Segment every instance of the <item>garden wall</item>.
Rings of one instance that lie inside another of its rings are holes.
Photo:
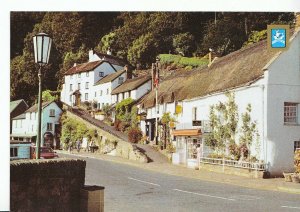
[[[135,145],[124,140],[96,126],[92,124],[80,117],[74,114],[69,111],[67,111],[67,116],[69,117],[83,122],[88,128],[97,130],[97,132],[98,136],[102,136],[102,140],[109,139],[107,140],[113,141],[117,141],[118,143],[116,147],[116,156],[122,157],[131,160],[140,161],[138,162],[147,163],[148,161],[147,156],[134,147]]]
[[[79,211],[80,205],[80,189],[83,188],[85,179],[85,171],[86,163],[84,160],[66,159],[53,159],[51,160],[19,160],[10,162],[10,207],[11,211],[37,211],[41,212],[46,211],[55,211],[74,212]]]

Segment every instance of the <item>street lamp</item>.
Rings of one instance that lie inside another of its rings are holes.
[[[36,151],[36,159],[40,159],[40,153],[41,133],[41,124],[42,94],[42,77],[41,73],[42,71],[42,67],[48,64],[50,53],[51,48],[52,40],[47,34],[43,33],[39,33],[33,37],[34,52],[35,64],[36,62],[39,66],[39,70],[38,74],[39,82],[38,103],[38,126],[37,130]]]

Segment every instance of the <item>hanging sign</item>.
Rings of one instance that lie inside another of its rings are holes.
[[[175,113],[178,114],[182,113],[182,107],[183,106],[177,105],[175,109]]]

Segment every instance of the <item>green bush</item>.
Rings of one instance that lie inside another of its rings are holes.
[[[129,128],[128,134],[128,138],[130,142],[135,143],[139,142],[141,140],[142,136],[142,131],[138,128],[131,128],[130,130]]]
[[[178,67],[193,67],[193,68],[206,66],[208,63],[208,59],[204,58],[190,57],[184,57],[179,55],[165,54],[160,54],[159,56],[161,64],[164,65],[175,65]]]

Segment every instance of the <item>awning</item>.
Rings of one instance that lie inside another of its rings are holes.
[[[174,130],[172,133],[172,135],[177,136],[198,136],[202,134],[201,131],[201,129],[185,129],[183,130]]]

